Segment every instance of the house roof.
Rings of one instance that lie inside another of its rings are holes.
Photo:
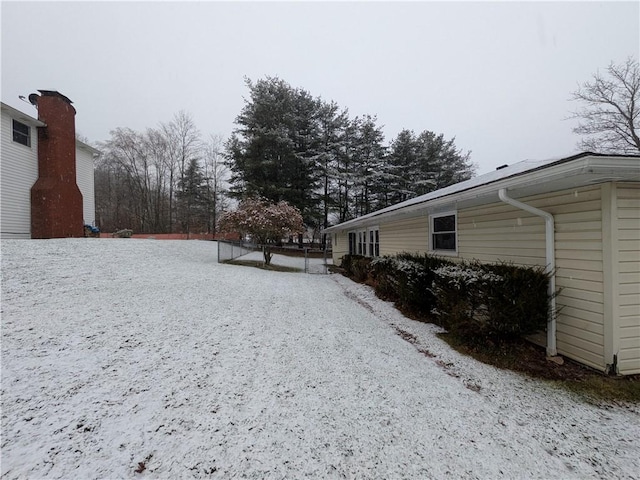
[[[19,110],[4,103],[0,103],[1,110],[5,111],[13,118],[27,125],[37,127],[43,127],[47,125],[43,122],[24,113]]]
[[[491,203],[500,201],[498,197],[498,190],[505,187],[512,197],[516,198],[611,181],[640,181],[640,155],[612,155],[584,152],[573,156],[553,158],[544,160],[525,160],[471,179],[423,195],[325,229],[327,233],[374,225],[382,219],[430,213]]]
[[[0,104],[1,110],[5,111],[13,118],[27,125],[35,127],[46,127],[46,123],[34,118],[23,112],[2,102]],[[95,148],[81,141],[76,139],[76,147],[87,151],[93,155],[99,155],[101,152]]]
[[[99,150],[81,141],[76,139],[76,147],[84,150],[90,153],[95,156],[97,156],[103,153]]]

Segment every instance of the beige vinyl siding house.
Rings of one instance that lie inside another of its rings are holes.
[[[418,253],[427,253],[428,244],[424,241],[428,236],[428,218],[421,216],[380,224],[380,255],[392,255],[396,253],[404,251]]]
[[[620,183],[616,187],[615,206],[617,222],[617,258],[612,259],[618,269],[613,278],[617,278],[617,303],[612,316],[617,320],[618,335],[612,334],[613,338],[619,338],[618,352],[618,363],[620,370],[636,373],[640,373],[640,230],[640,185]]]
[[[528,164],[515,164],[511,168],[489,174],[326,229],[340,239],[353,230],[364,229],[374,222],[380,233],[380,255],[391,255],[403,252],[446,255],[451,259],[478,260],[482,262],[510,262],[521,265],[548,266],[547,229],[544,218],[502,201],[496,193],[500,188],[520,202],[552,215],[554,223],[553,257],[556,287],[560,292],[556,300],[558,309],[554,338],[558,353],[601,371],[614,370],[622,374],[640,374],[640,158],[582,154],[571,158]],[[432,248],[432,217],[455,213],[455,245],[450,245],[447,252]],[[339,264],[341,256],[348,252],[334,252],[334,263]]]
[[[38,143],[37,128],[45,126],[44,123],[2,102],[1,107],[0,172],[0,238],[31,238],[31,188],[38,178]],[[77,140],[76,145],[76,182],[83,196],[84,223],[95,225],[94,158],[99,151]],[[14,140],[14,120],[29,128],[29,145],[25,145]]]

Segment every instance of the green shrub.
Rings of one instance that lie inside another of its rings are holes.
[[[402,310],[422,318],[428,318],[443,327],[466,343],[477,344],[491,343],[500,344],[543,329],[547,324],[549,301],[547,290],[549,278],[543,267],[524,267],[507,264],[482,264],[476,261],[456,263],[441,257],[403,253],[398,255],[378,257],[374,259],[357,255],[347,255],[343,258],[342,266],[350,277],[359,282],[367,281],[372,284],[378,296],[394,302]]]
[[[434,277],[434,270],[443,265],[452,263],[447,260],[429,255],[420,255],[403,253],[393,257],[386,256],[374,259],[371,266],[376,293],[382,297],[396,302],[398,306],[404,310],[421,316],[428,315],[435,305],[435,298],[431,290]]]
[[[487,285],[486,297],[491,320],[490,333],[506,339],[530,334],[545,328],[548,321],[550,302],[548,291],[550,273],[545,272],[545,267],[536,266],[532,267],[515,266],[510,264],[490,264],[482,265],[484,269],[501,277],[502,281]]]
[[[434,270],[434,280],[432,286],[432,291],[436,298],[436,307],[432,312],[439,319],[439,324],[456,336],[462,338],[476,338],[486,335],[483,326],[489,322],[488,318],[490,314],[487,305],[487,300],[484,294],[489,284],[499,282],[501,278],[489,272],[484,271],[476,265],[457,264],[443,266]]]
[[[344,268],[348,276],[359,282],[363,282],[367,280],[370,270],[371,258],[359,255],[345,255],[342,260],[341,267]]]
[[[547,291],[549,276],[542,267],[522,267],[505,264],[489,265],[473,262],[441,267],[436,270],[432,290],[438,300],[434,313],[440,324],[456,336],[470,343],[504,343],[545,328],[547,322],[549,303]]]

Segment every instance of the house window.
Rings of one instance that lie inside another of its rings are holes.
[[[452,252],[457,252],[456,225],[456,213],[447,213],[445,214],[430,216],[431,244],[430,249],[435,251]]]
[[[352,255],[356,254],[356,233],[354,232],[350,232],[348,233],[349,245],[349,254]]]
[[[360,255],[366,255],[366,231],[360,231],[356,234],[358,235],[358,239],[357,254]]]
[[[377,227],[374,227],[353,232],[349,232],[348,236],[349,238],[349,254],[355,255],[354,254],[373,257],[378,256],[380,251],[379,242],[379,231]]]
[[[27,125],[17,121],[13,119],[13,141],[29,147],[31,146],[30,131],[30,127]]]
[[[368,252],[370,257],[371,256],[375,257],[379,256],[379,232],[378,228],[374,228],[369,230],[369,248]]]

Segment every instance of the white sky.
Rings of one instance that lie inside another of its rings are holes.
[[[229,136],[247,93],[243,76],[256,80],[270,74],[349,109],[350,115],[374,114],[384,127],[387,143],[403,128],[432,131],[456,138],[457,147],[470,151],[480,174],[523,159],[542,159],[575,153],[578,139],[571,131],[575,121],[566,119],[577,105],[567,100],[579,82],[589,80],[594,72],[631,55],[638,59],[640,47],[640,2],[278,2],[1,2],[2,49],[1,101],[35,116],[37,111],[17,98],[40,89],[57,90],[72,99],[77,110],[76,128],[92,142],[109,139],[109,131],[121,126],[139,130],[169,121],[180,109],[190,113],[202,133]]]

